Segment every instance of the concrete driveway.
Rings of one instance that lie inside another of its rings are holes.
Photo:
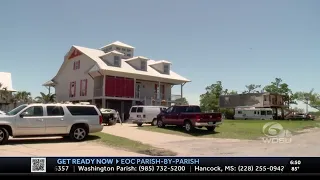
[[[84,142],[69,142],[65,140],[60,137],[51,137],[49,138],[36,138],[10,139],[8,145],[0,145],[0,156],[140,156],[140,154],[129,152],[108,147],[89,140]]]
[[[145,143],[150,144],[156,147],[168,149],[177,152],[181,156],[320,156],[320,141],[317,140],[320,136],[320,129],[315,129],[306,133],[292,137],[292,142],[288,144],[275,144],[265,143],[261,140],[245,140],[229,139],[207,138],[187,137],[175,135],[139,130],[135,124],[124,124],[122,125],[118,124],[114,126],[106,126],[103,131],[103,132],[127,138]]]

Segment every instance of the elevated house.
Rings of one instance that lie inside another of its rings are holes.
[[[220,108],[234,108],[240,106],[247,106],[259,108],[270,108],[274,109],[274,116],[278,118],[279,114],[278,112],[280,109],[281,113],[282,119],[286,116],[285,112],[289,112],[288,107],[285,103],[284,101],[284,97],[285,96],[274,93],[249,93],[247,94],[226,95],[224,95],[220,96],[219,100],[219,104]]]
[[[110,108],[118,110],[125,120],[128,116],[129,110],[131,106],[136,104],[151,105],[162,105],[166,106],[171,104],[175,99],[183,97],[183,85],[191,81],[186,78],[172,71],[173,67],[172,63],[166,60],[152,60],[143,56],[134,56],[134,52],[135,48],[122,42],[117,41],[102,47],[99,49],[95,49],[77,46],[72,46],[65,56],[62,64],[55,77],[43,85],[49,87],[54,87],[57,101],[69,101],[73,102],[82,101],[87,101],[104,108]],[[181,94],[178,96],[171,94],[171,88],[176,85],[181,85]]]

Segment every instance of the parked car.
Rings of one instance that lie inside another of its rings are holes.
[[[103,119],[101,114],[97,107],[93,105],[62,104],[38,104],[27,104],[19,106],[3,116],[0,116],[0,144],[5,144],[10,136],[15,137],[46,136],[61,136],[68,137],[75,141],[84,141],[89,133],[100,132],[103,128],[102,123]]]
[[[190,106],[186,105],[188,106],[172,106],[167,109],[166,110],[161,112],[157,117],[157,123],[158,127],[162,128],[166,126],[167,125],[174,125],[184,127],[185,131],[189,132],[193,131],[196,127],[200,128],[205,127],[210,131],[214,131],[216,127],[220,125],[222,122],[222,114],[220,113],[202,113],[200,107],[198,106]]]
[[[144,124],[151,124],[152,126],[156,126],[157,124],[157,115],[162,111],[166,109],[166,107],[162,106],[142,106],[138,105],[140,106],[132,106],[130,110],[130,115],[129,120],[131,120],[131,121],[139,126],[141,126]]]
[[[100,111],[103,117],[103,122],[101,122],[109,126],[114,125],[117,123],[118,118],[118,114],[116,110],[111,109],[107,109],[101,108]]]
[[[315,116],[310,114],[307,114],[306,117],[307,120],[315,120]]]
[[[288,119],[295,120],[314,120],[315,118],[316,117],[310,114],[300,113],[295,113],[289,117],[288,118]]]

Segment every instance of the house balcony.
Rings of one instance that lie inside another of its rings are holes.
[[[263,106],[267,106],[265,107],[272,106],[284,106],[284,103],[282,102],[278,102],[274,101],[272,102],[268,101],[264,101],[263,104]]]

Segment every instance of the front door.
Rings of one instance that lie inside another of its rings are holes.
[[[43,107],[41,106],[33,106],[28,108],[24,111],[17,117],[16,122],[17,128],[16,135],[20,136],[27,135],[40,135],[45,134],[45,124]]]

